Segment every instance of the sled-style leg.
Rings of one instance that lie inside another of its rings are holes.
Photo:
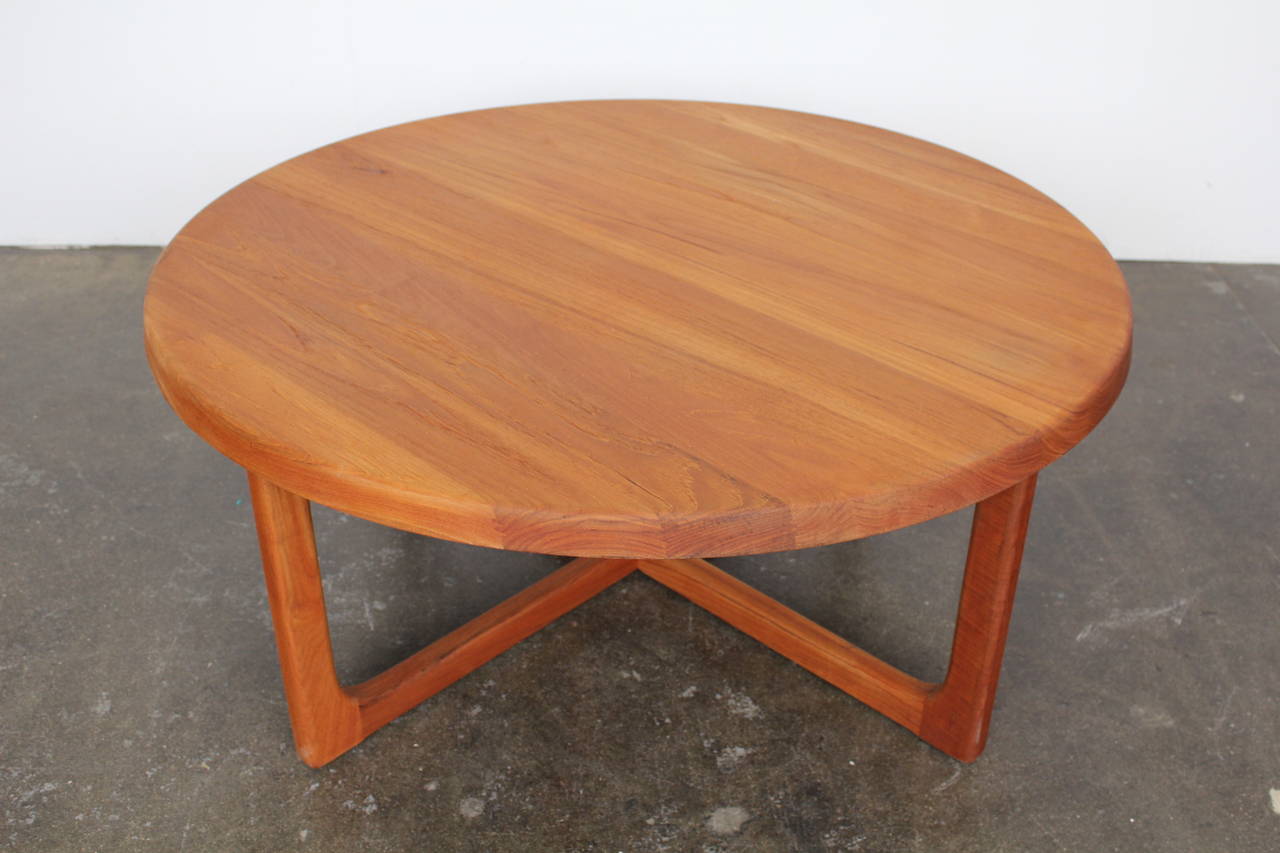
[[[974,761],[984,748],[1000,669],[1035,483],[1034,476],[976,505],[975,513],[949,668],[942,684],[925,683],[897,669],[702,560],[640,560],[639,570],[914,732],[925,741],[961,761]]]
[[[306,764],[318,768],[353,747],[376,730],[621,579],[636,568],[635,560],[579,558],[375,677],[347,689],[341,686],[335,671],[308,501],[250,473],[249,478],[284,685],[298,754]]]

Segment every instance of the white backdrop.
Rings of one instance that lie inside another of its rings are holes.
[[[0,0],[0,244],[163,244],[195,211],[232,184],[290,155],[363,130],[430,115],[512,103],[599,97],[668,97],[746,102],[826,113],[911,133],[977,156],[1041,188],[1081,217],[1120,258],[1280,262],[1280,4],[1272,0],[1074,0],[1070,3],[838,0],[454,0],[445,3],[396,0]]]

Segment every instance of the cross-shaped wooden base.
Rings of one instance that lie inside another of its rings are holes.
[[[915,733],[929,744],[962,761],[974,761],[985,746],[1034,489],[1034,476],[977,504],[949,667],[945,680],[935,685],[911,677],[700,559],[579,558],[375,677],[353,687],[342,687],[335,671],[308,501],[250,473],[249,478],[284,683],[298,754],[307,765],[320,767],[353,747],[376,730],[636,570],[680,594]]]

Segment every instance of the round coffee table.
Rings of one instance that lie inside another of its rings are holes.
[[[1085,227],[1042,193],[991,167],[928,142],[833,118],[757,107],[668,101],[606,101],[532,105],[445,116],[360,135],[287,161],[230,190],[183,227],[154,268],[145,306],[146,350],[162,393],[191,428],[248,471],[295,744],[304,762],[319,767],[415,705],[636,569],[688,598],[961,760],[974,760],[984,747],[1037,472],[1074,445],[1101,419],[1121,389],[1129,362],[1131,315],[1127,289],[1113,259]],[[310,516],[310,501],[398,528],[471,544],[581,558],[371,680],[345,688],[335,675]],[[949,670],[942,684],[923,683],[872,656],[699,559],[832,544],[909,525],[977,504]]]

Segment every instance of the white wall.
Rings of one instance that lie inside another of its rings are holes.
[[[1120,258],[1280,262],[1280,4],[1274,0],[1010,2],[823,0],[457,0],[413,3],[406,0],[3,0],[0,4],[0,244],[159,244],[224,188],[294,153],[367,129],[435,114],[512,103],[599,97],[663,97],[739,101],[827,113],[912,133],[982,158],[1040,187],[1083,218]]]

